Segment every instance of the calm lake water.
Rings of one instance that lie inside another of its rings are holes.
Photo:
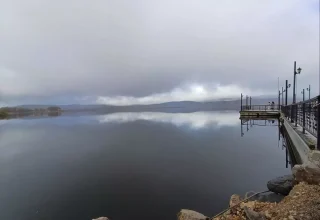
[[[115,113],[106,115],[64,116],[51,118],[0,120],[0,219],[9,220],[88,220],[101,216],[107,216],[114,220],[137,219],[141,220],[176,219],[177,212],[183,208],[196,210],[206,215],[211,215],[219,212],[227,207],[231,195],[235,193],[243,195],[247,192],[265,190],[267,181],[273,178],[291,172],[286,166],[285,151],[278,142],[278,126],[249,126],[244,125],[242,138],[238,112],[204,112],[184,113],[137,112],[133,113]],[[271,123],[267,121],[266,125],[276,125]]]

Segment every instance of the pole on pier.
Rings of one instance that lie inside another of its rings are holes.
[[[295,104],[295,127],[297,127],[298,113],[298,106],[299,105]]]
[[[282,95],[281,105],[285,104],[284,103],[283,95],[284,91],[283,86],[282,88],[281,97]]]
[[[305,134],[305,102],[304,104],[305,98],[305,90],[304,88],[302,92],[303,96],[303,134]]]
[[[308,86],[307,90],[309,93],[309,99],[310,101],[310,96],[311,88],[309,83],[309,88]]]
[[[278,110],[280,110],[280,89],[278,92]]]
[[[296,103],[296,76],[297,72],[296,67],[296,61],[294,61],[294,75],[293,90],[293,103]]]
[[[309,83],[309,90],[308,88],[309,94],[309,101],[310,99],[311,87]]]
[[[246,110],[248,110],[248,95],[246,95]]]
[[[241,92],[241,103],[240,101],[241,108],[241,112],[242,110],[242,102],[243,94]]]
[[[285,92],[286,90],[285,101],[285,105],[287,106],[288,90],[288,80],[286,80],[286,87]]]
[[[316,98],[318,99],[317,112],[317,149],[320,150],[320,127],[319,129],[320,125],[319,127],[320,123],[320,95]]]
[[[296,103],[295,102],[295,86],[296,82],[295,84],[296,69],[296,61],[294,61],[294,73],[293,88],[293,99],[292,104]],[[291,112],[291,122],[294,122],[293,117],[294,113],[294,109],[292,105]]]

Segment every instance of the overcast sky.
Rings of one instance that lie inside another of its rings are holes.
[[[298,77],[298,94],[311,83],[313,96],[319,93],[319,0],[143,0],[0,0],[0,99],[1,104],[46,103],[62,104],[69,103],[98,103],[119,105],[156,103],[160,102],[186,100],[203,101],[222,98],[239,97],[240,91],[250,95],[277,94],[278,76],[282,87],[285,79],[293,80],[293,63],[295,59],[303,71]]]

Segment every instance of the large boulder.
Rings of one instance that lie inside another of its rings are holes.
[[[268,189],[273,192],[276,193],[283,195],[288,195],[291,190],[293,187],[293,181],[294,179],[292,175],[287,175],[283,176],[270,180],[267,184]]]
[[[316,150],[313,150],[313,152],[312,150],[308,156],[309,161],[315,165],[320,168],[320,151]]]
[[[274,203],[278,203],[285,197],[284,195],[272,192],[264,192],[266,193],[261,193],[254,196],[249,199],[249,201],[254,201],[265,202]]]
[[[190,210],[184,209],[182,209],[178,214],[178,220],[204,220],[209,219],[209,218],[200,213]]]
[[[292,170],[294,177],[295,184],[296,183],[305,182],[309,184],[319,185],[320,183],[320,168],[316,165],[313,163],[308,163],[300,165],[295,165]]]

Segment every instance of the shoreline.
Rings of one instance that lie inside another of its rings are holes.
[[[254,220],[278,220],[282,219],[293,220],[304,220],[308,219],[311,220],[320,219],[320,185],[309,184],[302,182],[293,187],[289,194],[279,203],[261,202],[255,200],[253,201],[242,201],[231,207],[225,212],[212,217],[208,217],[200,213],[190,210],[181,210],[178,214],[178,220],[243,220],[247,219]],[[231,203],[234,198],[234,201],[238,199],[236,195],[232,195]]]
[[[209,217],[195,211],[183,209],[177,214],[177,220],[240,220],[244,219],[257,220],[271,220],[275,219],[300,220],[309,219],[311,220],[320,219],[320,151],[314,150],[309,154],[307,163],[294,166],[291,171],[293,175],[282,176],[269,181],[267,184],[269,190],[257,193],[248,197],[245,195],[243,199],[237,194],[232,195],[229,203],[229,207],[214,216],[209,216]],[[278,195],[283,195],[283,198],[278,201],[263,201],[258,197],[252,200],[249,199],[267,192],[275,193]]]

